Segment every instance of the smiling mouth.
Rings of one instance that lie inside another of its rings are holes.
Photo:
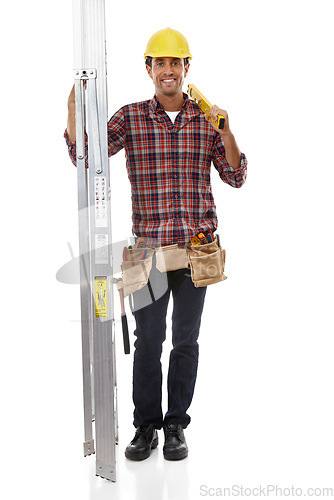
[[[171,83],[177,80],[175,79],[163,79],[162,82],[167,83]]]

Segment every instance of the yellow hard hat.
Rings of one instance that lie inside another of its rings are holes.
[[[189,46],[187,41],[185,37],[179,32],[170,28],[167,28],[154,33],[148,42],[145,54],[144,55],[145,59],[148,56],[156,58],[163,57],[188,58],[191,59],[192,57],[189,50]]]

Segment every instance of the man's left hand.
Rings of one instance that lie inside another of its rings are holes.
[[[206,114],[205,119],[209,122],[210,122],[214,129],[222,135],[224,135],[230,132],[228,115],[227,111],[222,109],[215,105],[214,105],[210,108],[209,113],[210,111],[210,116]],[[223,129],[219,129],[216,125],[218,117],[218,115],[222,115],[225,119],[224,127]],[[213,119],[215,123],[212,122],[211,117]]]
[[[205,118],[220,135],[224,143],[225,153],[226,158],[229,164],[234,170],[240,167],[241,154],[234,137],[229,127],[229,120],[227,111],[222,109],[215,105],[209,109],[210,115],[205,114]],[[220,129],[212,122],[210,116],[216,122],[219,114],[224,116],[225,119],[224,128]]]

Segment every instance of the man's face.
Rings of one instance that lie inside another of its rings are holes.
[[[146,66],[149,75],[152,79],[155,86],[156,92],[168,96],[172,96],[178,94],[182,89],[184,79],[188,72],[189,64],[185,68],[183,59],[167,57],[165,58],[152,58],[152,68]]]

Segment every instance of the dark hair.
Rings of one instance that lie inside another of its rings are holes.
[[[152,68],[152,58],[151,56],[147,56],[145,62],[145,64],[151,68]],[[184,67],[186,67],[189,63],[189,57],[185,58],[184,59]]]

